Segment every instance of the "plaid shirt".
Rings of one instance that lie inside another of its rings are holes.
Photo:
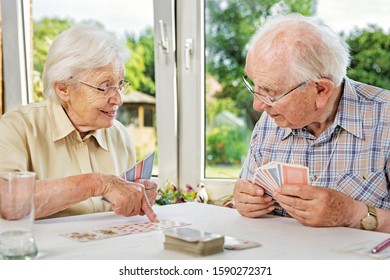
[[[273,120],[264,112],[254,128],[249,150],[240,175],[242,179],[252,180],[256,168],[272,161],[300,164],[307,166],[310,171],[310,184],[334,189],[344,193],[357,200],[382,209],[390,209],[390,91],[357,82],[346,78],[344,82],[344,90],[334,122],[317,138],[304,129],[292,129],[278,127]],[[284,216],[288,216],[287,212],[278,207],[274,212]]]

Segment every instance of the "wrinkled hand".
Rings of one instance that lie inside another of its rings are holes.
[[[149,204],[152,206],[154,203],[157,196],[157,184],[154,182],[150,180],[146,179],[140,179],[135,182],[142,184],[143,185],[145,190],[146,196],[148,199]],[[143,210],[142,212],[141,210],[140,215],[144,215],[146,214]]]
[[[275,209],[273,200],[269,195],[265,194],[264,189],[251,183],[251,182],[244,180],[238,180],[235,184],[233,192],[233,196],[236,208],[240,214],[246,217],[251,217],[251,218],[263,216],[263,215],[267,214]]]
[[[151,205],[153,205],[157,196],[157,185],[154,181],[147,179],[140,179],[135,182],[143,185],[145,189],[146,193],[146,194]]]
[[[319,227],[347,226],[351,226],[352,221],[358,207],[357,202],[345,194],[335,190],[327,188],[307,185],[284,185],[276,190],[273,195],[274,197],[285,210],[294,218],[302,224],[310,226]]]
[[[112,208],[115,213],[120,215],[127,216],[143,215],[146,214],[150,221],[154,222],[158,222],[157,216],[153,210],[149,201],[144,185],[139,183],[127,181],[119,177],[111,175],[102,175],[102,185],[103,189],[100,195],[102,195],[112,203]]]

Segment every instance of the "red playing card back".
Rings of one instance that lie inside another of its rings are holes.
[[[282,165],[283,184],[305,184],[305,185],[309,183],[309,171],[307,167],[303,166],[286,165]]]

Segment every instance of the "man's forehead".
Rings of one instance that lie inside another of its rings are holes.
[[[248,53],[246,61],[245,70],[247,74],[257,75],[262,76],[278,76],[282,75],[288,71],[288,64],[289,58],[281,52],[275,52],[273,51],[265,53],[257,51],[255,49]]]

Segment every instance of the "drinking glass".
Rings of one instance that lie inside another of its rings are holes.
[[[33,259],[37,256],[38,250],[33,235],[34,213],[35,172],[1,172],[0,175],[0,259]]]

